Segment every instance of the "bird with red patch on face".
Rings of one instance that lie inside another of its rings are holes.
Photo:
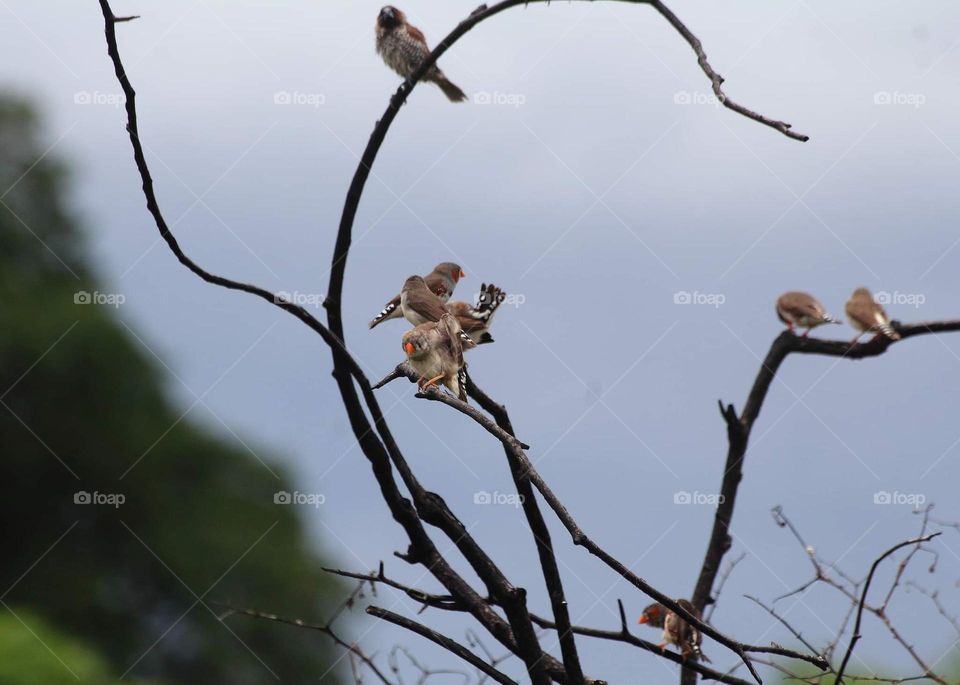
[[[450,299],[460,279],[466,276],[458,264],[450,262],[442,262],[435,266],[433,270],[423,278],[428,289],[436,295],[445,303]],[[369,324],[369,328],[373,328],[385,321],[403,316],[401,305],[401,297],[398,293],[391,301],[387,303],[381,311]]]
[[[676,645],[681,650],[681,656],[684,661],[692,655],[696,658],[707,662],[711,661],[702,652],[700,648],[702,637],[696,627],[690,624],[677,614],[660,603],[654,603],[649,605],[644,609],[638,622],[656,628],[663,628],[662,642],[658,645],[663,652],[668,644]],[[681,599],[676,602],[693,616],[700,616],[689,600]]]
[[[376,49],[386,64],[404,78],[409,78],[429,55],[430,51],[423,33],[418,29],[407,22],[406,16],[400,9],[387,5],[382,8],[376,21]],[[438,66],[432,65],[421,79],[437,84],[451,102],[461,102],[467,99],[466,94],[457,86],[447,79]]]

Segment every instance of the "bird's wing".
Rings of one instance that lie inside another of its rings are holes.
[[[440,298],[426,288],[422,287],[408,293],[408,305],[424,317],[432,321],[438,321],[447,313],[444,305]]]
[[[824,311],[822,307],[816,300],[809,296],[801,293],[791,293],[781,297],[778,301],[778,307],[783,314],[795,320],[799,320],[810,317],[823,317]]]

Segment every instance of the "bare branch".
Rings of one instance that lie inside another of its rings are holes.
[[[365,664],[377,677],[385,685],[395,685],[377,666],[372,657],[366,655],[359,646],[343,639],[334,631],[331,624],[334,619],[325,624],[319,624],[307,622],[300,619],[285,618],[277,615],[252,609],[235,607],[228,605],[220,605],[226,607],[230,613],[266,620],[318,631],[328,636],[334,643],[343,648]]]
[[[445,636],[416,622],[387,610],[375,606],[371,606],[366,609],[367,613],[412,631],[426,638],[450,651],[480,670],[498,682],[504,685],[518,685],[517,683],[476,656],[465,647]]]
[[[941,534],[937,532],[900,542],[889,549],[874,561],[864,584],[856,616],[852,637],[837,674],[835,682],[839,685],[842,681],[843,675],[857,642],[861,639],[860,627],[867,594],[869,590],[875,571],[882,561],[901,548],[911,545],[916,545],[929,540]],[[942,683],[942,685],[948,684],[928,670],[927,676]]]
[[[785,122],[771,119],[749,109],[735,102],[726,95],[722,89],[724,78],[715,71],[708,61],[700,40],[694,35],[676,15],[659,0],[648,0],[650,4],[676,29],[690,45],[696,54],[699,65],[711,82],[712,89],[716,97],[725,107],[746,117],[777,130],[790,138],[803,142],[809,141],[809,136],[791,131],[791,125]]]

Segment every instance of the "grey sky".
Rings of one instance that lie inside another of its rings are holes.
[[[904,297],[887,309],[901,321],[956,317],[960,256],[955,216],[960,165],[957,76],[960,59],[960,7],[951,2],[901,3],[677,2],[671,6],[701,39],[730,96],[811,136],[804,145],[707,102],[709,87],[688,47],[651,8],[620,3],[554,3],[510,10],[470,32],[440,61],[448,76],[468,92],[523,104],[451,105],[433,85],[419,86],[391,129],[359,209],[345,292],[347,342],[374,378],[401,359],[399,322],[368,332],[365,324],[408,276],[449,258],[460,261],[468,275],[457,294],[467,297],[491,279],[524,301],[497,314],[493,344],[471,353],[471,371],[486,389],[506,404],[539,469],[591,535],[653,584],[676,597],[690,594],[706,544],[713,508],[672,504],[675,491],[716,492],[726,446],[717,398],[741,405],[771,339],[781,330],[772,303],[784,289],[810,289],[838,316],[854,286],[923,298],[916,308]],[[398,80],[374,54],[372,28],[380,2],[116,1],[114,10],[143,17],[119,28],[121,49],[138,96],[141,131],[166,216],[189,254],[212,271],[309,298],[323,292],[339,213],[356,160]],[[398,577],[434,586],[391,554],[405,547],[353,442],[332,381],[328,349],[302,325],[251,298],[206,286],[178,265],[159,240],[140,194],[96,2],[6,0],[0,4],[0,37],[10,57],[0,68],[0,84],[40,99],[53,152],[76,163],[76,202],[87,221],[91,251],[107,277],[102,289],[127,296],[120,315],[196,394],[210,393],[190,415],[231,438],[227,425],[254,450],[280,451],[296,468],[298,490],[327,495],[319,515],[305,511],[318,538],[343,568],[373,568],[382,558]],[[959,519],[956,390],[960,371],[960,336],[908,340],[878,360],[788,359],[755,429],[735,518],[733,556],[746,551],[714,618],[718,627],[747,641],[790,641],[743,593],[769,599],[809,578],[800,547],[770,520],[769,508],[780,503],[819,551],[859,577],[879,552],[917,530],[909,506],[874,506],[876,490],[922,493],[944,519]],[[379,392],[393,431],[426,486],[439,492],[543,614],[548,609],[528,533],[513,507],[474,505],[474,492],[513,492],[501,451],[479,428],[443,406],[414,400],[411,387],[396,383]],[[614,628],[618,596],[634,617],[646,602],[554,527],[573,616],[578,623]],[[583,641],[586,672],[616,682],[675,682],[674,670],[649,654]],[[913,593],[891,609],[932,662],[956,637],[923,597]],[[844,608],[817,589],[781,606],[809,638],[822,642]],[[477,4],[417,2],[402,6],[433,44]],[[909,676],[917,670],[872,622],[857,654]],[[949,590],[960,573],[960,539],[949,531],[938,541],[939,572],[919,582]],[[403,642],[439,665],[448,660],[409,636],[359,617],[355,629],[374,647]],[[460,637],[467,622],[427,613],[424,620]],[[723,301],[720,306],[674,303],[679,291]],[[704,649],[723,667],[735,661],[709,641]],[[188,407],[194,396],[172,378],[169,390]],[[947,607],[960,612],[960,597],[946,591]],[[816,333],[853,337],[847,326]]]

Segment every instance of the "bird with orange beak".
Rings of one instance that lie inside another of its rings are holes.
[[[682,659],[686,661],[692,654],[696,658],[707,662],[711,661],[702,652],[700,648],[702,637],[699,631],[677,614],[660,603],[654,603],[645,607],[637,623],[650,625],[651,627],[663,629],[662,642],[658,645],[663,652],[668,644],[676,645],[680,650]],[[685,599],[681,599],[676,602],[688,612],[695,616],[699,615],[692,603]]]
[[[460,326],[455,317],[445,312],[438,321],[419,324],[402,336],[402,346],[407,358],[408,364],[419,374],[418,387],[424,389],[439,383],[446,387],[461,400],[466,402],[464,350],[477,345],[469,338],[464,336]]]

